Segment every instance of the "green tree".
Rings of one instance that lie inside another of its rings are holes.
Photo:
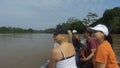
[[[83,24],[87,27],[97,21],[97,19],[98,15],[96,13],[88,12],[89,13],[85,16],[87,17],[83,19]]]
[[[61,24],[71,30],[75,29],[76,30],[80,33],[82,33],[84,31],[85,27],[83,23],[81,22],[83,21],[79,21],[81,20],[74,18],[76,17],[70,17],[66,23],[63,23]]]
[[[0,33],[37,33],[41,31],[33,30],[32,28],[26,29],[19,28],[9,27],[0,27]]]
[[[50,29],[46,29],[42,32],[45,33],[53,33],[54,29],[55,28],[48,28]]]
[[[28,32],[33,33],[34,31],[31,27],[30,29],[29,27]]]
[[[75,17],[71,17],[67,19],[69,20],[65,23],[71,23],[79,21],[81,21]]]
[[[105,25],[109,28],[110,32],[115,33],[120,33],[120,7],[116,7],[112,9],[108,9],[104,12],[103,17],[101,17],[98,21],[97,19],[97,23],[96,21],[93,25],[100,24],[98,23],[103,24]]]

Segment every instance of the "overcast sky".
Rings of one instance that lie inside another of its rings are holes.
[[[89,13],[87,12],[92,12],[97,13],[99,17],[101,17],[103,13],[106,9],[110,9],[116,7],[120,7],[120,0],[0,0],[0,27],[3,26],[8,26],[15,27],[26,28],[41,29],[45,29],[49,28],[54,27],[59,23],[65,22],[67,21],[69,17],[76,17],[76,18],[81,20]]]

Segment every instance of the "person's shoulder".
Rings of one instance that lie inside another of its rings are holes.
[[[98,49],[105,50],[109,50],[109,43],[106,41],[105,41],[99,45],[98,48]]]
[[[51,55],[52,59],[57,60],[58,60],[59,53],[58,48],[59,47],[53,47],[52,52],[51,50]]]
[[[103,43],[102,42],[100,46],[102,47],[106,47],[106,45],[110,45],[108,41],[105,40]]]
[[[97,42],[92,38],[90,38],[89,41],[93,42]]]
[[[59,45],[58,47],[54,47],[52,50],[53,55],[54,54],[57,54],[58,53],[58,49]]]
[[[104,42],[104,44],[111,45],[106,39]]]

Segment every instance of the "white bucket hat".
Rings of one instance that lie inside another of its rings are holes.
[[[101,31],[107,36],[109,33],[108,29],[105,25],[99,24],[94,27],[90,27],[89,29],[97,31]]]

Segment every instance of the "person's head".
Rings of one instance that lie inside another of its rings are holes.
[[[91,31],[89,31],[86,29],[85,28],[83,35],[85,39],[86,37],[86,39],[90,37],[91,37]]]
[[[69,41],[68,30],[67,28],[61,25],[58,25],[56,29],[54,31],[54,39],[57,43],[61,43],[63,41]]]
[[[93,38],[97,41],[99,42],[101,40],[105,40],[105,37],[108,36],[109,32],[107,27],[105,25],[99,24],[94,27],[90,28],[88,28],[92,31],[93,35]]]
[[[72,30],[73,37],[79,36],[78,35],[77,30]]]
[[[77,34],[77,30],[72,30],[72,34]]]

